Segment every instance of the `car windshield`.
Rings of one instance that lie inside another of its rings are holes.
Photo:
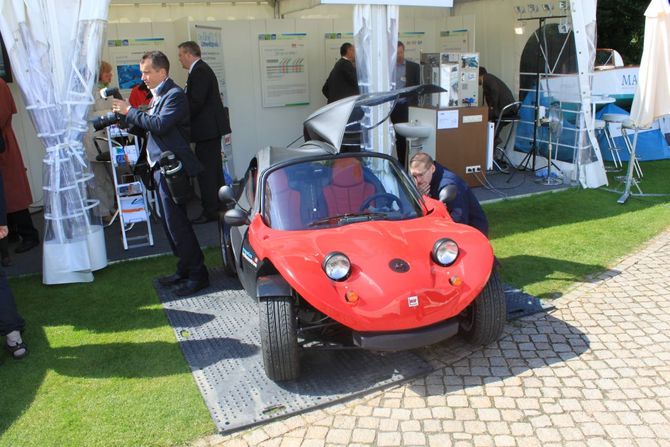
[[[362,154],[342,154],[328,159],[304,161],[281,167],[270,172],[265,176],[263,203],[263,217],[271,228],[281,230],[298,230],[334,227],[359,222],[375,220],[401,220],[414,218],[422,214],[418,195],[407,176],[403,175],[396,164],[389,159],[378,156]]]

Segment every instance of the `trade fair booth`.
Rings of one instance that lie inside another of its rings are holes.
[[[180,86],[185,84],[187,73],[177,61],[177,44],[194,39],[203,49],[203,59],[213,66],[225,104],[230,110],[232,133],[224,137],[223,149],[229,175],[239,178],[256,149],[273,144],[287,145],[301,138],[304,118],[327,103],[320,90],[345,41],[354,42],[362,54],[378,54],[360,40],[369,13],[355,6],[298,0],[266,2],[170,2],[147,0],[130,4],[114,0],[109,5],[83,6],[84,1],[70,0],[67,7],[43,11],[39,2],[2,2],[1,31],[12,59],[23,57],[47,70],[50,62],[72,60],[72,55],[81,56],[70,64],[57,64],[54,89],[31,98],[24,85],[10,84],[20,110],[15,126],[37,204],[50,210],[63,199],[49,196],[54,190],[81,190],[84,209],[90,201],[83,193],[88,174],[77,174],[87,163],[77,163],[77,154],[61,155],[66,139],[49,140],[49,132],[33,126],[36,104],[49,105],[51,100],[69,112],[60,118],[76,120],[78,132],[85,131],[84,112],[94,99],[91,94],[99,59],[111,62],[114,75],[112,83],[126,98],[132,86],[139,82],[139,57],[150,48],[164,51],[172,61],[170,75]],[[437,6],[388,6],[396,9],[381,19],[393,22],[392,34],[383,35],[375,26],[367,38],[375,45],[388,45],[387,61],[395,57],[395,41],[404,41],[407,59],[420,62],[422,53],[456,53],[477,55],[477,62],[502,79],[515,92],[541,89],[543,94],[561,103],[562,115],[573,114],[572,127],[564,125],[564,132],[571,132],[569,146],[560,135],[553,145],[566,145],[573,156],[553,161],[561,170],[565,183],[591,187],[603,186],[607,182],[598,143],[593,130],[593,99],[591,93],[591,69],[595,53],[595,1],[583,2],[551,1],[532,4],[497,0],[431,2]],[[554,67],[531,73],[520,72],[520,62],[528,42],[538,38],[537,25],[553,24],[574,42],[577,72],[571,74],[572,81],[551,89],[549,79],[560,78]],[[485,115],[475,112],[477,103],[458,100],[449,115],[459,124],[479,123],[475,148],[484,158],[475,174],[485,170],[492,149]],[[77,231],[51,231],[73,215],[65,209],[53,215],[54,226],[47,225],[45,244],[53,236],[67,245]],[[368,91],[388,90],[388,71],[383,77],[378,66],[370,63]],[[547,109],[536,102],[523,106],[530,114],[525,123],[536,129],[540,118],[547,118]],[[75,181],[64,186],[61,167],[44,177],[42,170],[59,165],[68,156]],[[46,283],[92,280],[90,273],[102,263],[93,262],[90,269],[83,265],[73,265],[72,270],[86,272],[82,277],[50,279]],[[545,157],[550,138],[546,133],[531,136],[538,158]],[[28,41],[39,35],[42,53],[28,53]],[[507,149],[509,157],[518,164],[527,153],[514,151],[513,142]],[[67,99],[67,82],[77,87],[76,98]],[[80,10],[79,18],[67,19],[58,12]],[[530,87],[523,84],[524,75],[536,79]],[[50,148],[61,152],[49,161]],[[437,133],[439,120],[436,115],[432,128]],[[17,52],[17,42],[24,46],[24,53]],[[22,70],[22,63],[14,63],[13,70]],[[44,81],[27,78],[19,83]],[[380,138],[391,138],[387,129]],[[472,78],[469,88],[478,89]]]

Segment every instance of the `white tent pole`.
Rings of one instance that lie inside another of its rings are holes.
[[[589,29],[595,27],[595,15],[597,0],[572,0],[570,10],[573,27],[578,66],[578,80],[580,92],[581,106],[583,121],[581,125],[585,127],[588,137],[596,157],[596,161],[592,162],[590,153],[584,153],[580,150],[575,161],[580,183],[584,188],[595,188],[600,186],[607,185],[607,178],[598,142],[594,132],[592,110],[591,77],[593,62],[595,55],[595,29]],[[580,135],[580,147],[585,143]],[[589,39],[589,31],[593,35]],[[591,48],[588,46],[591,40]]]

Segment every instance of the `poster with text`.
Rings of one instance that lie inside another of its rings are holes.
[[[287,33],[285,34],[259,34],[259,41],[260,63],[263,107],[277,107],[309,104],[309,91],[307,65],[307,33]]]
[[[440,31],[440,52],[453,53],[462,53],[475,51],[469,48],[470,45],[469,40],[469,33],[467,29],[462,29],[462,30]]]
[[[329,73],[335,63],[341,58],[340,51],[340,47],[345,43],[354,43],[353,32],[341,33],[325,33],[325,45],[324,49],[325,59],[325,64],[327,69],[327,73]]]
[[[403,32],[399,33],[398,40],[404,43],[405,49],[405,59],[418,63],[420,63],[420,55],[421,51],[424,47],[425,43],[425,32]]]
[[[142,82],[139,64],[142,56],[146,51],[157,50],[165,52],[165,42],[163,37],[155,37],[153,38],[117,39],[111,39],[107,41],[110,60],[109,61],[116,70],[116,75],[112,83],[116,82],[120,89],[127,90],[132,89],[136,85]]]
[[[207,26],[195,24],[193,27],[192,34],[194,41],[201,47],[201,57],[213,70],[217,78],[219,89],[224,105],[228,105],[227,100],[223,50],[222,45],[222,27]]]

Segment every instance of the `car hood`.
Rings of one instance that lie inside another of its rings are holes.
[[[424,216],[416,219],[397,221],[373,221],[350,224],[340,227],[307,231],[277,231],[265,227],[259,219],[253,222],[250,240],[259,258],[268,260],[294,289],[313,306],[343,324],[357,330],[376,330],[407,329],[431,324],[456,315],[476,297],[488,280],[493,260],[492,249],[486,237],[473,227],[454,223],[440,216]],[[351,275],[345,280],[338,282],[328,279],[322,268],[323,259],[334,250],[348,255],[352,265]],[[450,267],[439,266],[431,259],[432,248],[436,241],[447,236],[459,245],[460,254],[456,262]],[[355,291],[361,298],[361,302],[353,306],[343,298],[347,291]],[[421,309],[412,309],[407,313],[407,298],[421,296]],[[409,268],[405,271],[394,270],[399,261]],[[456,276],[463,283],[455,288],[450,282]],[[252,230],[254,226],[258,227],[258,232]]]

